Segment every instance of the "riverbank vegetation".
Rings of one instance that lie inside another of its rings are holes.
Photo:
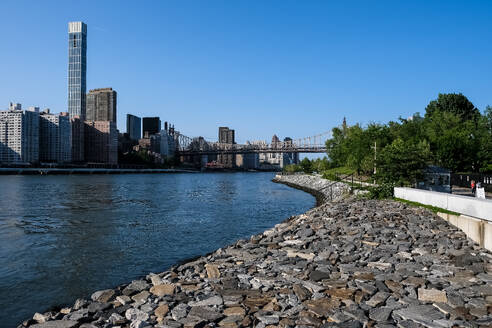
[[[425,168],[429,165],[436,165],[457,172],[469,172],[492,173],[492,107],[488,106],[482,113],[463,94],[441,94],[427,105],[424,116],[417,113],[408,118],[400,118],[396,121],[391,121],[386,124],[372,123],[365,126],[358,124],[350,126],[344,121],[341,126],[333,128],[332,137],[326,143],[328,157],[311,161],[305,157],[299,165],[286,167],[286,171],[302,171],[307,173],[316,172],[323,174],[327,178],[335,178],[340,175],[354,173],[358,176],[374,181],[381,185],[389,185],[411,186],[421,179]]]

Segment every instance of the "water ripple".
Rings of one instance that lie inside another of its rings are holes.
[[[147,273],[162,271],[179,261],[208,252],[271,227],[291,215],[303,212],[314,205],[314,199],[305,193],[270,182],[272,173],[223,173],[215,174],[112,175],[88,176],[0,176],[1,197],[0,204],[0,318],[1,327],[15,327],[21,320],[55,305],[69,304],[79,297],[86,297],[96,290],[110,287],[129,281]]]

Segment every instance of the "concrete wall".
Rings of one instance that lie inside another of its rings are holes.
[[[458,215],[460,216],[444,213],[438,213],[438,217],[439,216],[461,230],[465,233],[467,237],[471,239],[482,247],[492,252],[492,222],[487,221],[474,218],[469,216],[463,215]]]
[[[394,193],[395,197],[424,204],[442,208],[476,218],[485,220],[492,221],[492,201],[470,197],[435,192],[409,188],[394,188]]]
[[[463,196],[449,194],[408,188],[394,188],[394,196],[403,199],[446,209],[454,212],[461,213],[461,215],[455,215],[444,213],[438,213],[439,216],[464,232],[466,236],[474,241],[482,247],[492,251],[492,201]]]

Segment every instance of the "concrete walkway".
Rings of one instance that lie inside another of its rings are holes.
[[[471,192],[470,188],[462,187],[453,185],[452,188],[452,194],[464,196],[474,197],[474,196]],[[492,199],[492,193],[490,192],[486,192],[486,198],[488,199]]]

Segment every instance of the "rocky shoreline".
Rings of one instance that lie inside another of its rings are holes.
[[[327,202],[338,200],[346,196],[351,190],[350,186],[341,182],[336,182],[320,178],[319,176],[300,174],[295,174],[289,175],[283,174],[279,174],[271,181],[284,184],[297,189],[302,190],[311,194],[317,199],[317,207]]]
[[[148,327],[333,327],[492,327],[492,255],[472,242],[459,230],[428,211],[392,201],[373,201],[344,196],[348,188],[342,184],[337,185],[333,202],[327,202],[326,180],[308,176],[280,176],[277,181],[311,192],[318,198],[319,206],[299,216],[295,216],[265,232],[167,270],[118,287],[93,293],[89,299],[78,299],[73,306],[42,314],[38,313],[18,326],[39,328]]]

